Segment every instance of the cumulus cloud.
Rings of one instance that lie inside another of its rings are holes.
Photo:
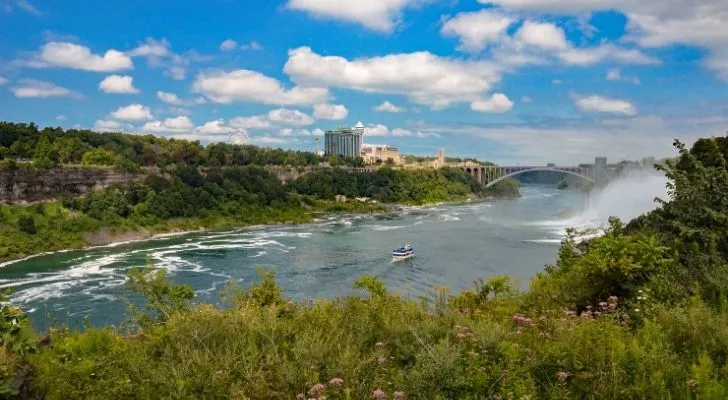
[[[287,109],[277,109],[269,111],[268,115],[269,121],[276,125],[299,126],[305,126],[310,125],[315,122],[314,118],[304,113],[297,110]]]
[[[487,61],[466,61],[441,57],[425,52],[398,54],[352,60],[336,56],[321,56],[308,47],[302,47],[289,51],[289,58],[283,70],[299,85],[313,87],[325,87],[332,86],[373,93],[386,93],[407,95],[414,103],[427,105],[435,109],[442,109],[461,102],[471,102],[477,100],[501,79],[497,66]]]
[[[728,79],[728,52],[724,49],[728,48],[728,32],[725,28],[725,23],[728,19],[728,2],[721,0],[696,0],[687,2],[682,0],[643,0],[639,1],[623,0],[477,0],[484,4],[493,4],[508,9],[548,15],[560,14],[565,15],[581,15],[592,12],[614,10],[621,12],[627,17],[627,38],[645,48],[657,48],[675,44],[682,44],[698,46],[706,49],[710,52],[703,62],[706,68],[713,70],[720,76]]]
[[[525,21],[516,34],[516,38],[527,44],[544,50],[559,51],[567,50],[570,46],[567,41],[564,31],[559,27],[550,23],[542,23],[531,21]]]
[[[143,57],[147,59],[148,65],[152,68],[163,68],[165,74],[176,80],[181,80],[186,78],[187,74],[187,68],[194,62],[210,61],[212,57],[199,54],[193,50],[189,50],[183,54],[178,54],[172,51],[171,44],[165,39],[156,39],[150,37],[126,54],[132,57]]]
[[[176,94],[167,92],[159,91],[157,91],[157,95],[158,99],[165,103],[175,105],[181,105],[184,103]]]
[[[152,113],[149,108],[140,104],[131,104],[127,106],[121,107],[115,111],[110,114],[113,118],[120,120],[136,121],[145,120],[149,120],[153,119]]]
[[[289,0],[286,6],[290,9],[304,11],[320,18],[332,19],[356,23],[372,30],[386,33],[391,32],[400,21],[401,13],[404,8],[422,3],[422,0],[381,0],[351,1],[347,2],[338,0]]]
[[[100,82],[99,87],[100,90],[106,93],[136,94],[140,92],[133,84],[133,77],[129,76],[114,75],[110,75]]]
[[[378,136],[389,136],[390,132],[387,126],[380,124],[370,124],[365,127],[365,136],[375,137]]]
[[[279,105],[309,105],[325,103],[328,99],[329,93],[326,88],[309,86],[305,87],[298,86],[288,89],[275,79],[255,71],[245,70],[237,70],[229,72],[220,71],[203,73],[198,75],[193,85],[193,91],[204,95],[212,101],[220,103],[230,103],[234,101],[243,101],[266,104]]]
[[[11,88],[11,91],[19,98],[39,98],[62,97],[67,97],[79,99],[84,97],[79,93],[63,87],[58,86],[52,83],[44,81],[32,79],[24,79],[19,81],[17,85]]]
[[[636,85],[640,85],[641,83],[640,79],[636,77],[630,76],[626,76],[622,74],[619,68],[613,68],[608,71],[606,75],[606,79],[610,81],[627,82]]]
[[[219,119],[217,120],[209,121],[195,129],[196,132],[207,134],[224,134],[233,132],[234,128],[226,125],[224,119]]]
[[[375,111],[383,112],[396,113],[400,113],[406,111],[404,108],[400,107],[397,106],[388,101],[384,101],[384,102],[374,108]]]
[[[504,113],[510,111],[513,107],[513,102],[505,95],[501,93],[496,93],[486,99],[482,99],[474,101],[471,105],[471,109],[475,111],[493,113]]]
[[[482,10],[478,12],[468,12],[460,13],[445,22],[441,30],[442,34],[446,36],[455,36],[459,38],[460,42],[459,49],[472,52],[477,52],[484,48],[487,44],[501,41],[504,37],[509,26],[516,21],[515,19],[498,11],[486,10]]]
[[[112,49],[106,51],[103,56],[99,55],[93,54],[89,48],[81,45],[67,42],[50,42],[43,45],[38,52],[26,64],[32,67],[39,68],[56,67],[98,72],[109,72],[130,69],[134,68],[131,58],[122,52]]]
[[[168,118],[162,121],[151,121],[146,123],[142,126],[141,130],[145,132],[166,133],[177,133],[190,132],[195,129],[194,123],[186,116],[180,116],[173,118]]]
[[[221,51],[232,51],[238,48],[238,44],[235,40],[231,39],[226,39],[221,43],[220,48]]]
[[[579,110],[588,113],[604,113],[628,116],[633,116],[637,115],[637,108],[629,102],[625,100],[612,99],[596,95],[581,96],[579,95],[573,95],[574,103]]]
[[[57,117],[56,115],[56,120],[61,121],[66,121],[67,119],[68,118],[64,115],[58,115]]]
[[[113,120],[96,120],[92,130],[100,132],[122,131],[128,128],[129,126]]]
[[[264,47],[259,43],[256,41],[252,41],[246,44],[242,44],[240,47],[241,50],[251,50],[256,51],[263,50]]]
[[[4,78],[5,77],[0,76],[0,85],[4,85],[4,84],[8,83],[8,79]]]
[[[332,120],[343,120],[347,118],[348,114],[348,109],[343,105],[319,104],[314,107],[314,116],[319,119]]]
[[[268,128],[272,126],[272,123],[264,114],[263,116],[237,117],[234,118],[229,121],[229,125],[232,127],[242,129],[257,129]]]

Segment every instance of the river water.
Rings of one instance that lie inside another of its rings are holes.
[[[86,317],[92,325],[118,324],[128,316],[121,298],[130,295],[123,289],[127,270],[151,260],[156,267],[165,268],[173,281],[192,285],[200,302],[220,303],[219,293],[228,281],[234,280],[245,286],[257,279],[256,266],[273,268],[286,296],[296,299],[341,296],[356,293],[352,288],[353,281],[363,275],[377,275],[392,289],[414,298],[443,285],[454,291],[470,288],[477,279],[506,274],[519,280],[522,287],[548,263],[553,263],[566,226],[602,224],[609,215],[624,212],[625,206],[616,207],[618,212],[604,214],[604,197],[626,200],[622,189],[607,196],[594,196],[590,199],[578,191],[560,191],[550,186],[529,185],[522,187],[522,198],[515,200],[471,203],[407,209],[386,215],[330,217],[307,225],[258,227],[226,232],[198,233],[98,248],[57,253],[8,264],[0,269],[0,288],[14,289],[13,302],[22,305],[37,328],[45,328],[50,318],[77,327]],[[630,218],[652,208],[653,193],[632,194],[631,202],[642,201],[640,206],[631,208]],[[406,243],[411,244],[417,253],[414,259],[392,262],[391,249]]]

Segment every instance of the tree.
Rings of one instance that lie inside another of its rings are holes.
[[[114,165],[115,161],[115,157],[114,154],[101,148],[99,148],[92,151],[89,151],[83,154],[82,159],[82,165],[98,165],[107,166]]]
[[[21,215],[18,219],[18,229],[28,234],[33,235],[37,233],[37,231],[34,218],[29,215]]]

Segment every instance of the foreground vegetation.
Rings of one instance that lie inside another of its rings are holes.
[[[128,287],[148,299],[145,308],[131,307],[132,323],[125,328],[92,328],[80,333],[55,328],[40,335],[31,332],[20,309],[9,306],[2,307],[0,329],[4,333],[0,361],[5,396],[57,399],[188,399],[211,398],[256,399],[570,399],[574,398],[637,399],[728,399],[728,195],[728,139],[702,141],[690,153],[681,147],[681,162],[666,165],[670,194],[659,209],[626,225],[613,218],[607,234],[584,244],[575,243],[573,232],[563,243],[557,262],[531,281],[530,290],[518,293],[504,276],[479,282],[473,290],[454,295],[442,289],[417,300],[388,290],[376,277],[362,277],[354,285],[366,292],[363,297],[296,302],[286,299],[270,273],[262,272],[262,281],[244,289],[231,286],[222,292],[228,308],[194,303],[192,288],[168,283],[163,270],[145,269],[131,273]]]

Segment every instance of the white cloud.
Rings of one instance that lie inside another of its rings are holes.
[[[8,83],[8,79],[4,78],[5,77],[0,76],[0,85],[4,85],[4,84]]]
[[[390,132],[387,126],[380,124],[369,124],[365,129],[365,135],[368,136],[372,137],[381,136],[387,136],[391,133]]]
[[[279,134],[281,136],[289,137],[300,136],[312,136],[312,132],[306,129],[301,129],[283,128],[285,129],[280,129]]]
[[[225,121],[222,119],[217,120],[209,121],[201,126],[196,128],[195,131],[200,133],[209,134],[222,134],[234,132],[234,128],[225,125]]]
[[[513,102],[505,95],[501,93],[494,93],[490,98],[477,100],[471,103],[471,109],[475,111],[483,112],[496,113],[504,113],[510,111],[513,107]]]
[[[36,16],[40,16],[44,14],[40,11],[32,4],[27,0],[16,0],[16,5],[21,9],[27,12]]]
[[[521,103],[525,104],[529,104],[533,103],[533,99],[529,96],[522,96],[521,99]]]
[[[636,85],[640,85],[641,83],[640,79],[636,77],[622,75],[622,74],[619,68],[613,68],[608,71],[606,75],[606,79],[610,81],[621,81],[630,83]]]
[[[310,125],[315,122],[314,118],[297,110],[287,109],[276,109],[270,111],[268,114],[268,120],[277,125],[296,126],[305,126]]]
[[[124,130],[125,126],[121,123],[117,121],[109,120],[96,120],[94,125],[93,130],[100,132],[119,131]]]
[[[179,116],[174,118],[168,118],[163,121],[151,121],[146,123],[142,126],[141,130],[145,132],[174,133],[192,132],[195,128],[194,123],[186,116]]]
[[[509,26],[515,21],[513,18],[502,13],[491,9],[485,9],[477,12],[467,13],[460,13],[445,22],[441,30],[442,34],[446,36],[457,36],[461,40],[458,49],[473,52],[481,51],[487,44],[502,41]]]
[[[132,50],[128,52],[128,55],[132,57],[143,57],[156,58],[168,56],[171,52],[169,42],[163,39],[159,41],[152,38],[147,38],[146,42],[142,43],[138,46]]]
[[[388,101],[384,101],[384,102],[374,108],[375,111],[383,112],[396,113],[400,113],[406,111],[404,108],[400,107],[397,106]]]
[[[319,104],[314,107],[314,116],[319,119],[332,120],[343,120],[347,118],[348,114],[348,109],[343,105]]]
[[[563,81],[559,79],[554,79],[553,81],[552,79],[552,84],[555,85],[559,85],[563,84]]]
[[[420,4],[423,0],[378,0],[356,1],[324,0],[289,0],[287,4],[288,8],[307,12],[317,17],[353,22],[375,31],[384,32],[391,32],[399,22],[402,10],[406,7]]]
[[[140,92],[133,84],[133,77],[129,76],[111,75],[100,82],[99,89],[106,93],[118,93],[135,94]]]
[[[693,45],[708,49],[710,53],[704,61],[704,65],[728,80],[728,52],[724,49],[728,48],[728,30],[724,28],[728,17],[728,2],[721,0],[695,0],[691,1],[677,0],[539,0],[478,0],[484,4],[494,4],[509,9],[540,13],[544,15],[576,15],[599,11],[617,10],[627,16],[627,38],[646,48],[654,48],[677,44]]]
[[[320,56],[307,47],[289,50],[289,58],[283,70],[298,84],[305,86],[322,87],[333,86],[366,92],[400,94],[406,95],[415,103],[428,105],[432,108],[439,109],[445,108],[455,103],[476,101],[495,84],[500,81],[500,73],[494,64],[484,61],[465,61],[440,57],[427,52],[421,52],[402,54],[392,54],[382,57],[362,58],[351,61],[338,56]]]
[[[39,98],[62,97],[68,97],[78,99],[84,98],[81,94],[63,87],[58,86],[52,83],[33,79],[24,79],[19,81],[18,85],[11,88],[11,91],[19,98]]]
[[[120,108],[110,114],[113,118],[121,120],[137,121],[144,120],[149,120],[154,119],[149,108],[140,104],[132,104]]]
[[[436,133],[426,133],[418,131],[413,131],[406,129],[396,128],[391,131],[391,136],[398,137],[415,137],[419,138],[436,137],[441,137],[441,135]]]
[[[235,40],[231,39],[226,39],[221,43],[220,48],[221,51],[232,51],[238,48],[238,44]]]
[[[253,116],[249,117],[238,117],[234,118],[229,121],[229,125],[235,128],[250,129],[257,129],[268,128],[272,126],[271,121],[265,116]]]
[[[256,51],[263,50],[264,47],[259,43],[256,41],[252,41],[248,43],[241,45],[240,48],[242,50],[252,50]]]
[[[51,67],[59,67],[98,72],[107,72],[132,69],[133,65],[131,58],[122,52],[112,49],[105,52],[103,56],[93,54],[88,47],[68,42],[49,42],[42,46],[40,50],[27,64],[32,67],[40,68]]]
[[[579,110],[589,113],[605,113],[629,116],[633,116],[637,115],[637,108],[629,102],[624,100],[612,99],[596,95],[583,96],[573,95],[574,103]]]
[[[312,131],[312,135],[315,136],[323,136],[325,133],[325,131],[319,128],[316,128]]]
[[[167,92],[159,91],[157,91],[157,95],[158,99],[165,103],[175,105],[181,105],[184,103],[176,94]]]
[[[543,50],[552,51],[562,51],[570,48],[563,30],[555,25],[550,23],[543,23],[531,21],[525,21],[516,34],[516,38],[524,43],[538,48]]]
[[[324,103],[328,100],[329,94],[327,89],[319,87],[304,87],[296,86],[288,90],[277,80],[257,72],[248,70],[237,70],[229,72],[222,71],[203,73],[198,75],[193,85],[194,92],[203,94],[212,101],[220,103],[229,103],[235,101],[245,101],[257,103],[277,105],[310,105]]]
[[[170,43],[165,39],[158,40],[150,37],[146,41],[141,43],[135,48],[127,53],[130,57],[146,57],[148,64],[151,68],[163,68],[165,74],[176,80],[180,80],[185,79],[187,72],[187,67],[194,61],[208,61],[211,57],[202,55],[192,50],[188,51],[181,55],[172,51]]]
[[[67,119],[68,118],[64,115],[58,115],[57,117],[56,115],[56,120],[61,121],[66,121]]]

